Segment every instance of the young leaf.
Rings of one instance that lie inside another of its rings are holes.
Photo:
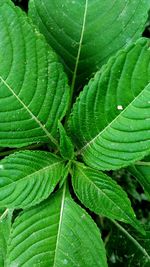
[[[62,59],[67,70],[72,78],[72,85],[76,81],[81,83],[107,61],[108,58],[118,50],[124,46],[140,37],[147,19],[150,6],[149,0],[135,1],[118,0],[116,1],[105,0],[101,1],[93,0],[76,0],[72,1],[56,0],[51,1],[47,0],[31,0],[29,6],[29,13],[34,22],[45,36],[49,44],[55,49]]]
[[[68,162],[64,168],[62,172],[62,173],[61,179],[59,183],[59,187],[60,189],[66,180],[70,171],[71,165],[71,161],[68,161]]]
[[[68,137],[66,132],[63,126],[60,122],[58,122],[58,126],[60,135],[60,151],[61,155],[64,159],[69,160],[73,159],[74,155],[74,148],[72,143],[69,137]]]
[[[57,145],[56,135],[57,131],[57,125],[58,119],[61,120],[65,113],[68,102],[68,88],[66,75],[64,74],[62,66],[58,61],[57,57],[47,44],[44,38],[34,29],[26,15],[9,0],[1,0],[0,3],[0,84],[0,140],[0,146],[9,147],[19,147],[38,142],[52,142]]]
[[[63,190],[59,191],[48,200],[39,206],[37,206],[22,213],[16,220],[13,225],[8,247],[7,266],[41,266],[58,267],[63,266],[74,267],[78,266],[83,267],[107,267],[104,245],[100,237],[100,234],[95,224],[87,213],[73,201],[66,190],[65,185]]]
[[[5,259],[6,261],[7,246],[7,242],[9,237],[11,225],[12,213],[12,211],[11,211],[7,209],[8,210],[5,210],[3,214],[0,214],[0,266],[3,267],[4,265]]]
[[[0,161],[0,206],[2,207],[25,208],[36,204],[47,198],[54,189],[61,177],[62,172],[64,164],[62,159],[50,153],[41,151],[22,151],[9,156]]]
[[[131,166],[128,168],[129,170],[132,174],[138,181],[143,187],[146,193],[147,193],[150,199],[150,158],[149,156],[149,161],[143,162],[145,161],[142,161],[133,166]]]
[[[130,46],[124,50],[119,52],[115,57],[111,58],[107,64],[95,76],[84,89],[74,106],[72,114],[69,123],[71,135],[79,150],[77,154],[82,154],[84,160],[89,166],[104,170],[117,169],[129,165],[133,162],[145,156],[150,150],[150,71],[150,56],[149,41],[146,39],[139,39],[137,43]]]
[[[134,211],[132,210],[130,201],[125,192],[118,184],[105,174],[99,171],[94,170],[83,165],[75,164],[74,169],[72,180],[73,187],[75,192],[82,203],[88,208],[96,213],[111,219],[116,219],[121,221],[127,223],[131,224],[134,228],[143,233],[143,228],[135,217]]]

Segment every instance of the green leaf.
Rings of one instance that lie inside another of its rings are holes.
[[[69,137],[68,137],[66,132],[62,124],[59,121],[58,125],[60,136],[60,150],[61,156],[65,159],[69,160],[73,159],[74,155],[74,148],[72,143]]]
[[[9,237],[11,225],[12,213],[13,212],[7,209],[0,217],[0,266],[3,267],[4,265],[5,259],[6,261],[7,246],[7,242]]]
[[[94,170],[83,165],[76,163],[74,169],[72,180],[73,187],[75,192],[82,203],[88,208],[93,211],[97,214],[107,217],[107,218],[120,220],[120,221],[131,224],[134,228],[143,233],[143,228],[139,222],[136,218],[129,199],[127,195],[123,189],[114,181],[110,177],[103,173],[99,171]]]
[[[69,174],[71,167],[71,161],[69,161],[66,165],[64,169],[63,170],[61,179],[59,183],[59,187],[60,189],[66,180]]]
[[[30,0],[29,9],[29,13],[33,21],[45,36],[48,42],[60,56],[65,67],[72,79],[72,85],[76,80],[79,85],[88,77],[105,63],[110,56],[124,46],[140,37],[143,31],[147,19],[150,6],[149,0],[128,1],[124,0],[112,1],[108,0],[102,1],[92,0],[76,0],[72,1],[56,0],[51,1],[47,0]]]
[[[7,263],[6,266],[35,266],[64,267],[62,266],[74,267],[78,266],[83,267],[98,267],[107,266],[104,246],[99,233],[98,229],[95,224],[87,213],[73,201],[66,190],[65,185],[63,190],[59,191],[48,200],[39,206],[37,206],[22,213],[15,221],[13,225],[8,247]]]
[[[142,235],[136,233],[128,227],[128,229],[123,228],[122,226],[117,223],[115,226],[109,222],[109,226],[111,226],[111,232],[106,248],[107,248],[108,256],[108,262],[110,267],[114,266],[115,267],[119,266],[126,267],[126,266],[131,267],[140,267],[138,266],[145,267],[149,267],[150,261],[150,227],[146,225],[146,235],[144,236],[140,236]],[[117,245],[117,250],[116,247],[116,243]]]
[[[0,89],[0,146],[5,147],[19,147],[38,142],[52,142],[57,145],[56,135],[57,131],[57,122],[64,116],[68,102],[68,88],[66,75],[64,74],[62,66],[59,62],[56,55],[47,44],[45,40],[34,28],[27,16],[9,0],[1,0],[0,5]]]
[[[137,165],[131,166],[128,168],[129,170],[132,174],[142,186],[149,197],[150,199],[150,161],[149,161],[141,161],[136,164]],[[150,160],[150,156],[149,159]]]
[[[62,159],[50,153],[41,151],[22,151],[9,156],[0,161],[0,206],[2,207],[25,208],[36,204],[47,198],[54,189],[61,177],[62,172],[64,164]]]
[[[139,39],[136,44],[133,44],[124,50],[118,52],[116,56],[111,58],[107,64],[95,76],[83,90],[74,106],[72,114],[69,121],[70,133],[78,148],[78,154],[82,155],[84,160],[89,166],[103,170],[118,169],[128,165],[142,158],[150,152],[150,73],[150,56],[149,41],[146,39]]]

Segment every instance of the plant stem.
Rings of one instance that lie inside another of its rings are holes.
[[[143,248],[137,240],[132,236],[128,233],[129,232],[125,230],[119,223],[114,220],[111,219],[111,220],[115,225],[115,226],[119,228],[119,230],[123,232],[134,244],[143,254],[147,259],[148,257],[149,262],[150,260],[150,256],[145,249],[146,248]]]

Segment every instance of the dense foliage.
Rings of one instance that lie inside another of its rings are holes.
[[[54,267],[89,267],[122,266],[150,266],[150,226],[149,222],[150,176],[150,61],[149,19],[150,0],[135,1],[120,0],[116,1],[76,0],[32,0],[28,1],[18,0],[0,0],[0,7],[0,159],[0,266],[13,267],[29,266]]]

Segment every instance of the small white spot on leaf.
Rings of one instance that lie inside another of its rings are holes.
[[[0,165],[0,170],[3,170],[4,168],[4,167],[1,163]]]
[[[87,218],[85,217],[87,216],[83,213],[81,217],[83,219]]]
[[[110,260],[112,263],[116,263],[116,258],[114,253],[113,252],[110,258]]]
[[[123,110],[123,106],[122,105],[118,105],[117,108],[119,110]]]
[[[12,262],[14,263],[11,263],[10,267],[18,267],[19,266],[17,262]]]
[[[68,260],[66,259],[64,259],[63,262],[64,265],[67,265],[68,264]]]

